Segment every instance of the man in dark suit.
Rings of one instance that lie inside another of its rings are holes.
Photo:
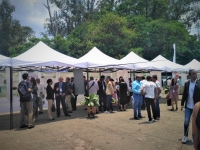
[[[100,80],[98,82],[99,89],[98,92],[99,96],[99,100],[100,106],[99,107],[99,111],[102,111],[102,105],[105,112],[106,110],[106,92],[105,94],[106,89],[106,85],[104,79],[105,81],[105,76],[102,75],[100,78]]]
[[[71,77],[71,82],[72,92],[71,103],[73,112],[74,111],[77,109],[76,106],[77,100],[77,96],[78,96],[75,91],[74,78],[75,77]]]
[[[184,90],[181,103],[181,109],[182,111],[185,103],[185,111],[184,128],[184,136],[182,140],[182,143],[187,143],[188,139],[189,124],[191,115],[192,115],[194,106],[199,100],[200,102],[200,82],[197,78],[197,72],[195,70],[191,70],[190,69],[189,74],[190,79],[185,82]]]
[[[61,102],[64,114],[66,115],[64,116],[70,116],[68,117],[72,116],[68,114],[66,105],[65,100],[66,85],[65,84],[63,81],[63,78],[61,77],[59,77],[59,82],[55,83],[54,87],[54,91],[56,96],[56,103],[57,113],[57,117],[60,117],[60,102]]]

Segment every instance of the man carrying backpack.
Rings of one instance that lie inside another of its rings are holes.
[[[20,128],[24,128],[28,127],[28,129],[30,129],[34,127],[33,122],[33,105],[31,93],[32,91],[32,86],[28,78],[28,74],[26,73],[25,73],[22,75],[23,81],[20,82],[18,86],[18,92],[20,96],[20,108],[21,106],[20,115]],[[25,124],[25,111],[27,111],[28,119],[28,125]]]

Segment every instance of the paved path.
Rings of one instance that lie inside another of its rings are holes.
[[[183,125],[184,113],[179,110],[172,112],[168,110],[171,108],[166,106],[166,100],[161,100],[161,120],[155,123],[147,123],[145,122],[147,118],[140,120],[133,120],[132,117],[133,113],[131,107],[125,112],[119,111],[113,114],[108,114],[100,113],[93,119],[88,119],[87,114],[83,106],[78,106],[78,110],[72,113],[72,117],[70,118],[66,117],[62,114],[60,118],[56,118],[56,120],[51,122],[47,120],[47,112],[39,116],[34,128],[30,130],[26,129],[19,129],[19,115],[17,112],[14,116],[14,131],[9,131],[9,115],[7,114],[0,115],[0,150],[36,150],[40,149],[47,150],[96,150],[193,150],[193,146],[190,140],[187,145],[183,145],[181,141],[183,134]],[[143,116],[147,116],[147,111],[142,111]],[[191,127],[190,125],[189,139],[191,139]]]

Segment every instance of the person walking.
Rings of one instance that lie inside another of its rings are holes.
[[[179,86],[177,81],[179,76],[178,75],[177,73],[173,79],[172,79],[170,87],[170,95],[172,108],[171,111],[174,111],[175,110],[174,107],[174,102],[176,106],[176,111],[177,109],[178,111],[178,107],[177,102],[179,98],[178,97],[178,88]]]
[[[197,78],[197,72],[193,69],[189,71],[189,75],[190,79],[185,82],[184,90],[181,102],[181,109],[182,111],[185,103],[185,109],[184,126],[184,136],[182,140],[182,143],[187,143],[188,139],[189,125],[190,119],[193,112],[194,106],[196,103],[200,101],[200,82]]]
[[[54,102],[54,91],[52,87],[51,86],[53,83],[52,79],[48,79],[47,82],[46,92],[47,94],[46,98],[48,102],[48,116],[49,120],[54,120],[53,116],[52,115],[52,106]]]
[[[134,112],[134,119],[138,120],[140,118],[144,118],[141,114],[141,108],[143,97],[142,99],[141,88],[142,86],[140,82],[141,80],[141,76],[137,75],[136,78],[136,79],[132,84],[133,95],[134,101],[134,108],[133,106]]]
[[[67,109],[65,101],[65,97],[66,87],[64,81],[63,83],[63,78],[61,77],[59,77],[59,82],[55,83],[54,87],[54,91],[56,98],[56,105],[57,113],[57,117],[60,117],[60,102],[62,105],[63,111],[65,115],[66,116],[70,117],[72,115],[69,115]]]
[[[156,119],[159,120],[160,118],[160,106],[161,92],[161,87],[160,83],[157,79],[157,75],[153,75],[152,78],[152,79],[156,86],[156,93],[155,97],[157,98],[156,101]]]
[[[18,86],[18,90],[20,97],[20,108],[21,106],[20,115],[20,128],[27,128],[28,126],[28,129],[34,128],[33,121],[33,100],[31,96],[32,89],[32,85],[29,80],[28,74],[26,73],[25,73],[22,75],[23,81],[20,82]],[[25,111],[27,111],[28,119],[28,125],[25,124]]]
[[[121,111],[126,111],[126,104],[128,103],[128,99],[127,92],[128,91],[127,84],[122,77],[121,80],[119,87],[120,97],[120,101]]]
[[[38,77],[36,80],[38,89],[38,93],[37,93],[39,101],[38,105],[39,104],[38,106],[39,108],[39,114],[43,114],[43,101],[45,94],[44,85],[40,83],[40,79]]]
[[[74,77],[71,77],[71,81],[72,95],[71,100],[72,110],[75,111],[76,111],[77,107],[76,108],[77,98],[78,95],[76,94],[74,81]]]
[[[65,101],[67,105],[68,111],[68,113],[72,113],[71,97],[72,93],[72,87],[70,82],[70,78],[68,76],[66,79],[66,83],[65,81],[66,85],[65,83],[66,87],[66,92],[65,93],[66,97]]]
[[[107,102],[106,100],[107,103],[106,104],[107,108],[105,112],[103,112],[107,114],[111,112],[112,113],[113,113],[113,109],[111,101],[112,101],[112,96],[114,92],[114,90],[111,82],[111,78],[109,75],[106,79],[106,98]]]
[[[100,78],[100,80],[98,82],[99,89],[98,92],[99,96],[99,100],[100,106],[99,107],[99,111],[104,111],[102,110],[106,111],[106,84],[104,80],[105,80],[105,76],[103,74]]]
[[[35,78],[31,78],[32,89],[33,99],[33,121],[34,123],[37,119],[38,113],[39,99],[37,93],[38,95],[38,89],[37,84]]]
[[[149,120],[145,121],[148,122],[149,122],[149,123],[153,121],[155,122],[157,121],[156,118],[156,109],[155,104],[157,99],[156,94],[157,96],[156,91],[156,87],[155,83],[151,81],[151,76],[147,76],[147,82],[145,82],[142,86],[141,92],[145,97],[145,101],[147,109],[147,112]],[[153,116],[154,119],[152,119],[150,107],[151,105]]]
[[[192,119],[192,133],[194,145],[194,149],[196,150],[200,150],[200,102],[197,102],[194,107]]]

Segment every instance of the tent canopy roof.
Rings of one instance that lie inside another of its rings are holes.
[[[25,66],[57,66],[74,67],[84,67],[86,66],[77,59],[69,56],[68,56],[56,51],[40,41],[40,42],[27,51],[18,56],[13,58],[13,65],[14,67]]]
[[[172,62],[160,55],[158,55],[158,56],[148,63],[141,64],[141,63],[136,65],[136,66],[138,70],[141,69],[154,70],[158,70],[170,72],[181,71],[188,71],[188,68],[185,67],[179,64],[177,64],[173,62]]]
[[[124,57],[120,60],[121,63],[128,64],[128,63],[130,64],[133,63],[131,64],[137,63],[148,62],[148,60],[144,59],[133,52],[130,52],[129,54]]]
[[[132,69],[134,69],[135,71],[136,67],[135,69],[135,64],[140,63],[150,62],[148,60],[144,59],[133,52],[130,52],[129,54],[124,57],[120,60],[121,64],[126,64],[124,65],[119,65],[125,67]]]
[[[110,66],[118,64],[120,64],[120,61],[109,56],[105,54],[95,47],[93,49],[88,52],[88,53],[78,59],[83,62],[87,62],[87,66],[88,68],[97,67],[106,66]]]
[[[5,57],[7,56],[0,55],[0,66],[5,67],[11,66],[12,65],[11,58],[9,57]]]
[[[184,66],[190,69],[194,69],[198,71],[200,70],[200,62],[195,59],[194,59],[189,63]]]

